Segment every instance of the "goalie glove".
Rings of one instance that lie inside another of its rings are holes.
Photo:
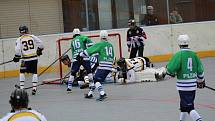
[[[43,49],[39,48],[37,48],[37,54],[38,56],[42,55],[42,53]]]
[[[205,80],[204,79],[202,80],[197,80],[197,88],[200,88],[201,89],[205,87]]]

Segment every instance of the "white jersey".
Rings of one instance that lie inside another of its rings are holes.
[[[17,39],[15,49],[15,53],[16,51],[15,55],[18,56],[20,56],[23,60],[27,61],[32,60],[36,60],[37,58],[37,49],[38,47],[42,49],[43,49],[42,41],[37,37],[33,35],[27,34],[25,34],[21,36]]]
[[[143,70],[146,68],[146,60],[144,58],[140,57],[136,57],[136,58],[129,59],[125,59],[127,67],[128,70],[133,69],[135,72]]]
[[[1,119],[0,120],[1,121],[47,121],[45,117],[45,116],[38,112],[34,110],[29,110],[25,109],[27,110],[21,110],[10,113],[9,113],[4,117]]]

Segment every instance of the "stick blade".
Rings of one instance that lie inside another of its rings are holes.
[[[42,83],[47,84],[51,84],[62,83],[60,82],[61,78],[50,78],[42,80]],[[58,81],[58,82],[57,83],[57,81]]]

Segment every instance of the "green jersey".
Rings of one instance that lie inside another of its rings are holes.
[[[112,70],[110,69],[112,69],[112,65],[114,60],[114,49],[112,44],[107,41],[103,40],[104,41],[99,42],[92,46],[86,49],[87,56],[88,54],[89,56],[95,53],[98,53],[99,55],[99,65],[98,69]]]
[[[87,36],[79,35],[81,36],[77,36],[73,39],[71,41],[72,57],[72,59],[74,59],[75,61],[76,56],[82,51],[83,51],[89,47],[89,46],[93,45],[93,43]]]
[[[189,49],[181,49],[181,51],[177,52],[172,58],[167,65],[167,72],[172,75],[176,75],[178,80],[177,83],[177,89],[182,90],[194,90],[194,89],[196,86],[196,82],[197,78],[198,78],[202,79],[204,76],[204,69],[202,64],[199,58],[194,52]]]

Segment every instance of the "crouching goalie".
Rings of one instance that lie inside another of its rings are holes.
[[[142,82],[149,81],[149,82],[154,81],[160,81],[158,80],[162,78],[164,78],[165,74],[163,70],[166,68],[153,68],[153,64],[150,62],[149,58],[145,57],[137,57],[135,58],[129,59],[121,58],[117,61],[116,66],[118,67],[115,67],[117,72],[116,74],[117,78],[116,77],[116,82],[123,84],[128,83],[138,82]],[[159,74],[159,79],[156,79],[155,76],[155,74]]]

